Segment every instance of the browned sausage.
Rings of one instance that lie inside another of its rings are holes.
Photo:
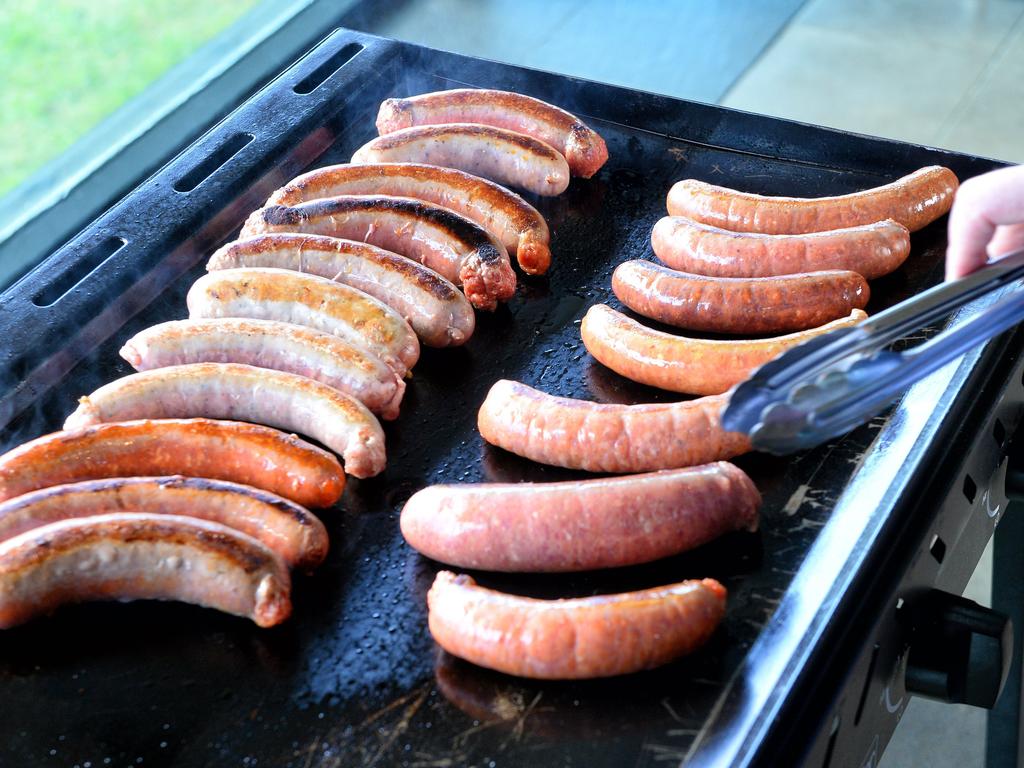
[[[313,437],[342,457],[346,472],[360,478],[373,476],[382,472],[386,463],[384,433],[377,419],[356,399],[317,381],[293,374],[245,365],[225,363],[199,363],[164,368],[132,374],[113,381],[80,399],[78,408],[65,420],[65,430],[106,422],[148,418],[181,418],[200,417],[250,421],[297,432]]]
[[[319,235],[274,233],[251,237],[229,243],[216,251],[207,263],[207,271],[246,268],[276,268],[311,274],[349,285],[383,302],[399,312],[424,344],[436,347],[460,345],[467,341],[475,329],[475,315],[469,301],[453,284],[432,270],[408,258],[366,243]]]
[[[859,273],[866,279],[874,279],[894,271],[905,261],[910,251],[909,231],[895,221],[888,220],[846,229],[798,235],[777,235],[730,231],[679,216],[668,216],[658,221],[652,231],[652,247],[658,258],[670,267],[684,272],[720,277],[755,278],[829,270],[849,270]]]
[[[743,434],[724,431],[719,417],[727,402],[726,396],[713,396],[677,403],[629,405],[603,404],[552,396],[517,382],[499,379],[492,387],[478,413],[478,429],[487,442],[534,461],[551,465],[597,472],[630,473],[694,466],[733,457],[751,450],[749,438]]]
[[[629,379],[671,391],[701,395],[721,394],[747,378],[753,370],[776,357],[784,351],[815,336],[859,323],[868,316],[862,310],[854,309],[848,317],[809,330],[786,335],[754,340],[711,340],[677,336],[648,328],[606,305],[591,306],[581,325],[581,336],[588,351],[601,363]]]
[[[440,571],[427,595],[429,629],[436,642],[449,653],[481,666],[524,677],[543,679],[585,679],[626,674],[658,666],[698,649],[709,639],[725,614],[726,589],[714,579],[687,581],[647,590],[574,599],[540,600],[515,596],[480,587],[469,576]]]
[[[292,323],[255,319],[223,317],[170,321],[146,328],[127,341],[119,354],[139,372],[169,366],[203,362],[238,363],[288,372],[314,379],[352,396],[385,419],[397,419],[406,384],[394,370],[365,347],[355,345],[335,335]]]
[[[446,279],[462,287],[472,306],[484,309],[494,309],[499,301],[507,301],[515,292],[516,280],[505,247],[487,231],[474,222],[448,209],[416,199],[378,195],[361,196],[353,195],[311,201],[293,206],[271,206],[257,210],[247,220],[239,236],[246,237],[263,233],[289,232],[313,234],[363,241],[410,258],[437,272]]]
[[[416,126],[399,130],[372,140],[358,149],[352,156],[352,163],[412,162],[456,168],[503,185],[517,187],[541,196],[555,196],[565,191],[570,181],[570,170],[564,157],[549,145],[525,134],[485,125],[452,123],[440,125]]]
[[[126,512],[193,517],[221,524],[257,539],[277,554],[291,567],[311,569],[322,563],[328,551],[328,535],[321,521],[302,507],[279,496],[248,486],[213,479],[173,476],[153,477],[108,478],[54,486],[28,493],[0,504],[0,542],[32,529],[62,520]]]
[[[589,178],[603,166],[608,156],[607,148],[602,138],[571,113],[540,100],[513,92],[484,89],[454,89],[423,94],[403,99],[391,98],[382,102],[375,125],[381,135],[417,125],[452,123],[474,123],[491,125],[529,135],[552,146],[564,155],[573,175]]]
[[[261,627],[275,626],[290,616],[290,577],[283,561],[257,540],[222,525],[204,520],[170,515],[119,513],[55,522],[0,543],[0,628],[10,628],[69,603],[99,600],[179,600],[250,618]]]
[[[348,285],[317,276],[283,269],[263,268],[241,268],[210,272],[196,280],[185,297],[191,319],[205,319],[230,317],[269,320],[307,326],[319,331],[333,334],[383,360],[401,377],[419,360],[420,348],[415,332],[398,312],[386,304]]]
[[[635,312],[660,322],[691,330],[720,333],[759,334],[804,330],[850,314],[853,309],[862,309],[870,298],[869,286],[861,275],[850,271],[825,271],[766,278],[718,278],[679,272],[649,261],[633,260],[619,264],[612,275],[612,289],[619,300]]]
[[[411,163],[380,163],[376,164],[343,164],[320,168],[297,177],[270,197],[266,205],[294,205],[311,200],[347,195],[385,195],[420,199],[452,210],[479,224],[502,242],[510,254],[515,255],[524,271],[530,274],[544,274],[550,265],[549,229],[541,214],[518,195],[495,183],[453,168]]]
[[[337,503],[343,491],[346,477],[335,456],[296,437],[266,426],[239,422],[197,418],[125,421],[108,423],[48,434],[17,447],[0,456],[0,501],[45,487],[84,480],[126,476],[185,475],[219,479],[261,488],[306,506],[325,507]]]
[[[772,197],[742,192],[689,179],[675,183],[668,195],[667,206],[670,214],[686,217],[729,230],[775,234],[799,234],[848,228],[889,219],[895,220],[913,232],[920,229],[949,211],[958,185],[957,177],[948,168],[930,165],[889,184],[848,195],[817,198]]]
[[[565,572],[624,566],[647,562],[692,549],[732,530],[756,530],[760,495],[745,472],[725,461],[698,467],[603,479],[551,483],[467,484],[430,486],[413,495],[402,509],[400,524],[405,540],[422,554],[445,563],[464,568],[512,572]]]

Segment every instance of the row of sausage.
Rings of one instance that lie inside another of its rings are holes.
[[[433,486],[414,495],[402,510],[401,525],[406,541],[425,555],[454,566],[494,571],[559,572],[623,566],[652,561],[693,548],[727,532],[756,529],[761,498],[747,475],[724,460],[750,449],[746,436],[723,431],[719,419],[727,391],[755,368],[808,337],[861,321],[868,298],[867,281],[897,268],[909,254],[909,229],[918,229],[949,210],[957,180],[946,168],[927,168],[882,188],[833,199],[758,198],[692,181],[679,182],[669,193],[669,210],[698,218],[666,217],[651,233],[655,254],[667,264],[705,274],[692,274],[638,260],[618,266],[611,285],[619,300],[642,315],[693,330],[732,333],[799,331],[783,337],[732,341],[687,338],[652,330],[603,304],[590,308],[580,327],[585,346],[597,360],[635,381],[704,397],[672,404],[607,405],[551,396],[515,381],[498,381],[480,407],[479,432],[490,443],[541,463],[599,472],[643,472],[620,477],[562,483]],[[715,580],[689,581],[654,590],[576,600],[535,601],[477,587],[471,578],[442,571],[428,596],[430,629],[440,644],[452,653],[488,667],[523,676],[569,678],[602,676],[649,668],[689,652],[706,640],[724,615],[726,592]],[[706,223],[708,219],[736,228],[760,228],[755,233],[726,231]],[[815,227],[840,229],[806,234]]]
[[[502,128],[460,125],[452,135],[411,130],[363,146],[353,160],[395,159],[404,151],[420,163],[333,166],[303,175],[278,191],[244,225],[241,239],[216,251],[186,297],[190,317],[148,328],[127,341],[120,353],[137,371],[84,396],[62,431],[21,445],[0,459],[0,628],[17,624],[67,602],[107,597],[181,599],[249,617],[264,627],[286,619],[290,610],[289,567],[313,568],[325,558],[328,543],[325,527],[305,506],[329,506],[339,501],[347,473],[360,478],[377,475],[385,466],[384,434],[375,416],[397,418],[407,374],[419,357],[420,343],[440,347],[463,344],[475,329],[473,306],[491,309],[516,287],[507,249],[517,255],[526,272],[543,273],[550,263],[549,234],[543,218],[517,194],[467,172],[426,164],[441,159],[431,147],[449,146],[452,163],[486,160],[478,169],[529,188],[528,175],[551,161],[548,145],[503,156],[519,135]],[[507,97],[537,125],[587,138],[561,110],[511,94],[490,93],[488,110]],[[380,123],[421,101],[451,101],[450,93],[382,104]],[[343,459],[344,471],[335,456],[279,429],[313,437]],[[565,185],[552,177],[543,193],[561,192]]]

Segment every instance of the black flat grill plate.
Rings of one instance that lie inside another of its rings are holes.
[[[880,419],[831,444],[786,460],[754,455],[739,459],[765,496],[761,532],[731,535],[694,552],[646,566],[610,572],[552,576],[474,575],[486,586],[542,597],[589,595],[711,576],[724,582],[730,593],[726,622],[705,650],[656,671],[609,681],[538,684],[479,669],[439,653],[426,630],[425,594],[439,566],[407,548],[396,525],[402,504],[417,489],[436,482],[551,481],[584,476],[534,464],[485,445],[474,428],[477,408],[495,379],[512,377],[555,394],[612,403],[672,400],[666,393],[632,384],[591,360],[579,339],[579,320],[596,301],[619,306],[609,290],[612,268],[628,258],[652,258],[648,237],[672,182],[688,176],[760,192],[810,196],[839,194],[877,185],[926,164],[942,162],[966,177],[991,167],[987,161],[792,124],[339,32],[102,220],[0,300],[7,305],[12,339],[34,338],[14,353],[5,388],[8,411],[20,411],[2,434],[5,448],[59,427],[78,396],[131,371],[116,353],[125,338],[154,323],[186,316],[184,295],[215,245],[233,238],[245,214],[301,169],[345,160],[371,136],[380,99],[464,85],[520,90],[580,112],[607,140],[611,160],[593,180],[575,181],[561,198],[533,200],[553,230],[553,266],[547,278],[520,277],[519,292],[507,306],[478,316],[478,331],[464,349],[424,350],[397,421],[386,425],[389,467],[378,479],[351,482],[341,507],[322,513],[333,543],[328,562],[313,575],[295,577],[293,619],[271,631],[212,611],[178,604],[98,604],[65,608],[53,616],[0,634],[0,764],[37,766],[364,765],[448,766],[479,765],[651,766],[677,763],[686,755],[774,610],[838,498],[885,421]],[[898,273],[874,283],[870,311],[877,311],[939,280],[945,227],[942,221],[913,236],[913,256]],[[128,244],[50,308],[30,304],[67,263],[112,237],[124,237]],[[340,50],[347,56],[364,49],[310,95],[318,106],[299,112],[293,87]],[[223,145],[236,153],[206,181],[191,171]],[[171,190],[184,177],[193,191]]]

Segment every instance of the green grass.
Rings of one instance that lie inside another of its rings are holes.
[[[54,158],[107,116],[250,9],[258,0],[0,0],[0,146],[0,196],[13,188],[48,161]]]

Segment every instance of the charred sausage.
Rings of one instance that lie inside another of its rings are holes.
[[[307,326],[319,331],[333,334],[378,356],[402,377],[418,360],[420,350],[416,334],[396,310],[357,289],[328,279],[289,270],[254,268],[225,270],[208,273],[197,280],[189,290],[186,301],[191,319],[234,317],[270,320]]]
[[[250,618],[261,627],[275,626],[290,616],[290,577],[283,561],[259,541],[215,522],[171,515],[118,513],[56,522],[25,532],[0,544],[0,628],[10,628],[69,603],[99,600],[179,600]]]
[[[515,255],[521,268],[529,274],[544,274],[550,265],[549,229],[541,214],[518,195],[497,184],[453,168],[410,163],[380,163],[376,164],[346,164],[323,167],[299,176],[269,198],[267,205],[294,205],[312,200],[347,195],[385,195],[420,199],[449,209],[477,223],[500,240],[511,255]]]
[[[288,372],[314,379],[353,396],[384,419],[396,419],[406,383],[390,367],[363,347],[355,346],[332,334],[289,323],[238,318],[215,318],[164,322],[142,331],[127,341],[119,352],[138,372],[170,366],[203,362],[238,363]]]
[[[512,572],[565,572],[624,566],[648,562],[691,549],[733,530],[756,530],[760,495],[749,477],[732,463],[720,462],[699,467],[603,479],[548,483],[515,483],[434,485],[415,493],[404,506],[399,520],[405,541],[427,557],[462,568]]]
[[[79,407],[65,420],[65,430],[106,422],[136,419],[205,417],[249,421],[294,431],[313,437],[342,457],[346,472],[360,478],[377,475],[385,466],[384,434],[377,419],[356,399],[319,382],[298,375],[238,364],[218,363],[201,363],[157,369],[125,376],[99,388],[90,395],[80,399]]]
[[[711,340],[677,336],[648,328],[606,305],[591,306],[581,325],[581,336],[588,351],[601,363],[629,379],[671,391],[701,395],[721,394],[747,378],[752,371],[792,347],[815,336],[859,323],[868,316],[862,310],[854,309],[848,317],[809,330],[786,335],[754,340]]]
[[[328,535],[321,521],[302,507],[279,496],[248,486],[213,479],[172,476],[153,477],[108,478],[54,486],[28,493],[0,504],[0,542],[41,526],[62,520],[125,512],[193,517],[224,525],[254,538],[276,553],[291,567],[311,569],[322,563],[328,551]]]
[[[582,679],[612,676],[653,668],[696,650],[709,639],[725,614],[726,589],[716,580],[687,581],[647,590],[574,599],[540,600],[515,596],[480,587],[469,576],[440,571],[427,595],[429,629],[436,642],[449,653],[481,666],[524,677],[543,679]]]
[[[345,196],[311,201],[293,206],[271,206],[255,211],[247,220],[241,231],[242,238],[261,233],[284,232],[315,234],[362,241],[405,256],[424,265],[462,288],[473,307],[493,310],[499,301],[507,301],[515,292],[516,278],[503,245],[479,225],[450,210],[415,199],[377,195],[373,196]]]
[[[658,221],[652,231],[652,247],[658,258],[670,267],[685,272],[717,277],[756,278],[829,270],[849,270],[859,273],[866,279],[874,279],[894,271],[905,261],[910,251],[909,231],[902,225],[890,220],[830,231],[796,235],[735,232],[680,216],[668,216]]]
[[[540,100],[513,92],[483,89],[453,89],[403,98],[391,98],[382,102],[375,125],[381,135],[417,125],[453,123],[473,123],[490,125],[529,135],[553,147],[564,155],[573,175],[589,178],[603,166],[608,156],[606,145],[601,137],[571,113]]]
[[[612,288],[617,298],[633,311],[660,322],[691,330],[720,333],[759,334],[804,330],[850,314],[853,309],[863,309],[870,297],[869,285],[861,275],[848,271],[825,271],[766,278],[719,278],[682,273],[642,259],[621,263],[612,274]]]
[[[395,131],[372,140],[357,150],[352,157],[352,163],[412,162],[454,168],[541,196],[556,196],[565,191],[570,181],[570,170],[565,158],[551,146],[526,134],[486,125],[463,123],[416,126]]]
[[[601,404],[549,395],[518,382],[500,379],[492,387],[478,413],[478,429],[487,442],[534,461],[551,465],[597,472],[633,473],[693,466],[730,458],[751,450],[749,438],[743,434],[724,431],[719,417],[727,402],[725,396],[711,396],[678,403],[629,405]]]
[[[865,225],[891,218],[911,231],[917,231],[949,211],[959,182],[952,170],[939,166],[930,166],[918,170],[889,184],[847,195],[817,198],[771,197],[742,192],[689,179],[675,183],[668,195],[667,206],[670,214],[686,217],[724,229],[769,234],[797,234],[826,231]]]
[[[391,306],[408,322],[423,344],[434,347],[461,345],[469,339],[475,328],[475,315],[466,297],[450,282],[435,272],[410,259],[366,243],[318,235],[277,233],[256,236],[229,243],[214,253],[206,265],[208,271],[243,268],[277,268],[315,275],[349,285]]]
[[[292,435],[258,424],[197,418],[189,419],[143,420],[107,423],[46,435],[17,447],[0,456],[0,502],[45,487],[84,480],[129,476],[186,475],[225,480],[256,487],[284,497],[304,506],[327,507],[339,501],[346,481],[342,468],[335,456]]]

